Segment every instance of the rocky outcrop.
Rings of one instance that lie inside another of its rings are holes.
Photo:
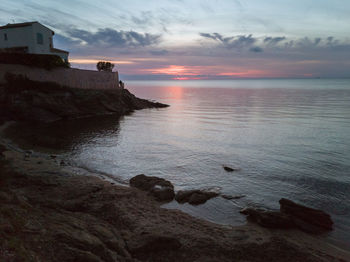
[[[181,190],[179,191],[178,191],[175,197],[175,200],[180,203],[184,203],[188,202],[189,204],[196,205],[202,204],[206,202],[206,201],[219,195],[217,192],[201,190]]]
[[[130,185],[137,188],[148,192],[153,196],[159,201],[172,201],[175,195],[174,191],[174,187],[171,182],[162,178],[150,176],[145,176],[144,174],[140,174],[130,179],[129,184],[130,182]]]
[[[164,235],[152,234],[145,234],[134,238],[128,241],[127,244],[130,252],[132,256],[138,259],[143,260],[147,260],[147,258],[155,256],[168,256],[180,249],[182,245],[180,241],[176,238]]]
[[[0,86],[0,119],[21,121],[40,122],[51,122],[61,120],[81,118],[111,114],[119,115],[123,115],[139,109],[150,108],[157,108],[166,107],[167,105],[137,98],[126,89],[113,89],[105,90],[81,89],[65,87],[51,82],[38,82],[29,80],[25,78],[12,76],[7,79],[7,83]]]
[[[304,228],[305,224],[313,225],[313,226],[325,229],[326,230],[333,230],[333,222],[330,215],[321,210],[319,210],[304,206],[287,199],[283,198],[279,200],[280,206],[280,210],[281,212],[290,216],[294,219],[297,225]]]
[[[333,222],[329,214],[325,213],[324,211],[315,209],[298,204],[290,200],[282,198],[279,202],[280,204],[280,211],[268,211],[260,209],[252,208],[246,208],[240,211],[242,214],[247,215],[249,219],[264,227],[273,228],[281,228],[285,229],[292,228],[297,228],[305,232],[312,233],[320,233],[326,230],[332,230]]]
[[[241,213],[248,216],[251,220],[264,227],[270,228],[274,228],[287,229],[295,227],[295,225],[293,219],[287,215],[277,211],[271,211],[261,210],[253,208],[246,208],[240,211],[240,213]]]
[[[43,157],[33,154],[25,161],[25,152],[11,151],[0,146],[0,152],[4,151],[5,161],[0,161],[0,261],[41,261],[50,262],[73,261],[110,262],[119,261],[140,262],[138,261],[170,262],[215,261],[219,262],[240,261],[262,262],[267,261],[311,262],[348,261],[350,256],[340,255],[339,250],[317,238],[300,233],[289,237],[277,231],[259,230],[253,225],[231,227],[216,225],[190,216],[178,210],[171,210],[159,207],[159,204],[144,191],[131,187],[117,186],[93,176],[85,176],[73,175],[72,170],[62,167],[49,156]],[[150,188],[153,183],[143,183],[142,188]],[[164,181],[160,184],[170,185]],[[163,181],[158,179],[149,180]]]

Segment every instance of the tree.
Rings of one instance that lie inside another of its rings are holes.
[[[98,71],[103,71],[112,72],[113,68],[114,68],[114,64],[109,62],[99,61],[96,65]]]

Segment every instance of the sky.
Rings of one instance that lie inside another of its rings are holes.
[[[55,30],[54,47],[69,51],[71,66],[80,68],[96,70],[96,63],[101,60],[113,62],[123,80],[208,79],[264,78],[337,78],[350,77],[350,1],[345,0],[176,0],[56,0],[0,0],[0,25],[30,21],[37,21]]]

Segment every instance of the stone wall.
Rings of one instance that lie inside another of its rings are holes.
[[[44,82],[46,81],[55,82],[59,84],[75,88],[94,89],[114,89],[119,88],[119,81],[118,72],[101,72],[89,70],[72,69],[64,68],[60,68],[51,70],[47,70],[38,68],[33,68],[25,66],[19,65],[14,65],[0,64],[0,83],[4,83],[4,77],[7,72],[14,74],[23,75],[27,76],[31,80]]]

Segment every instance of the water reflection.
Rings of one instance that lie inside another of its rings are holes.
[[[32,149],[47,152],[53,152],[60,153],[71,152],[73,151],[82,144],[88,143],[97,137],[105,137],[113,134],[114,137],[118,137],[119,129],[119,123],[122,118],[114,115],[109,115],[105,116],[101,116],[81,119],[58,121],[51,123],[42,123],[32,124],[25,123],[12,126],[6,130],[6,135],[12,139],[24,149]]]

